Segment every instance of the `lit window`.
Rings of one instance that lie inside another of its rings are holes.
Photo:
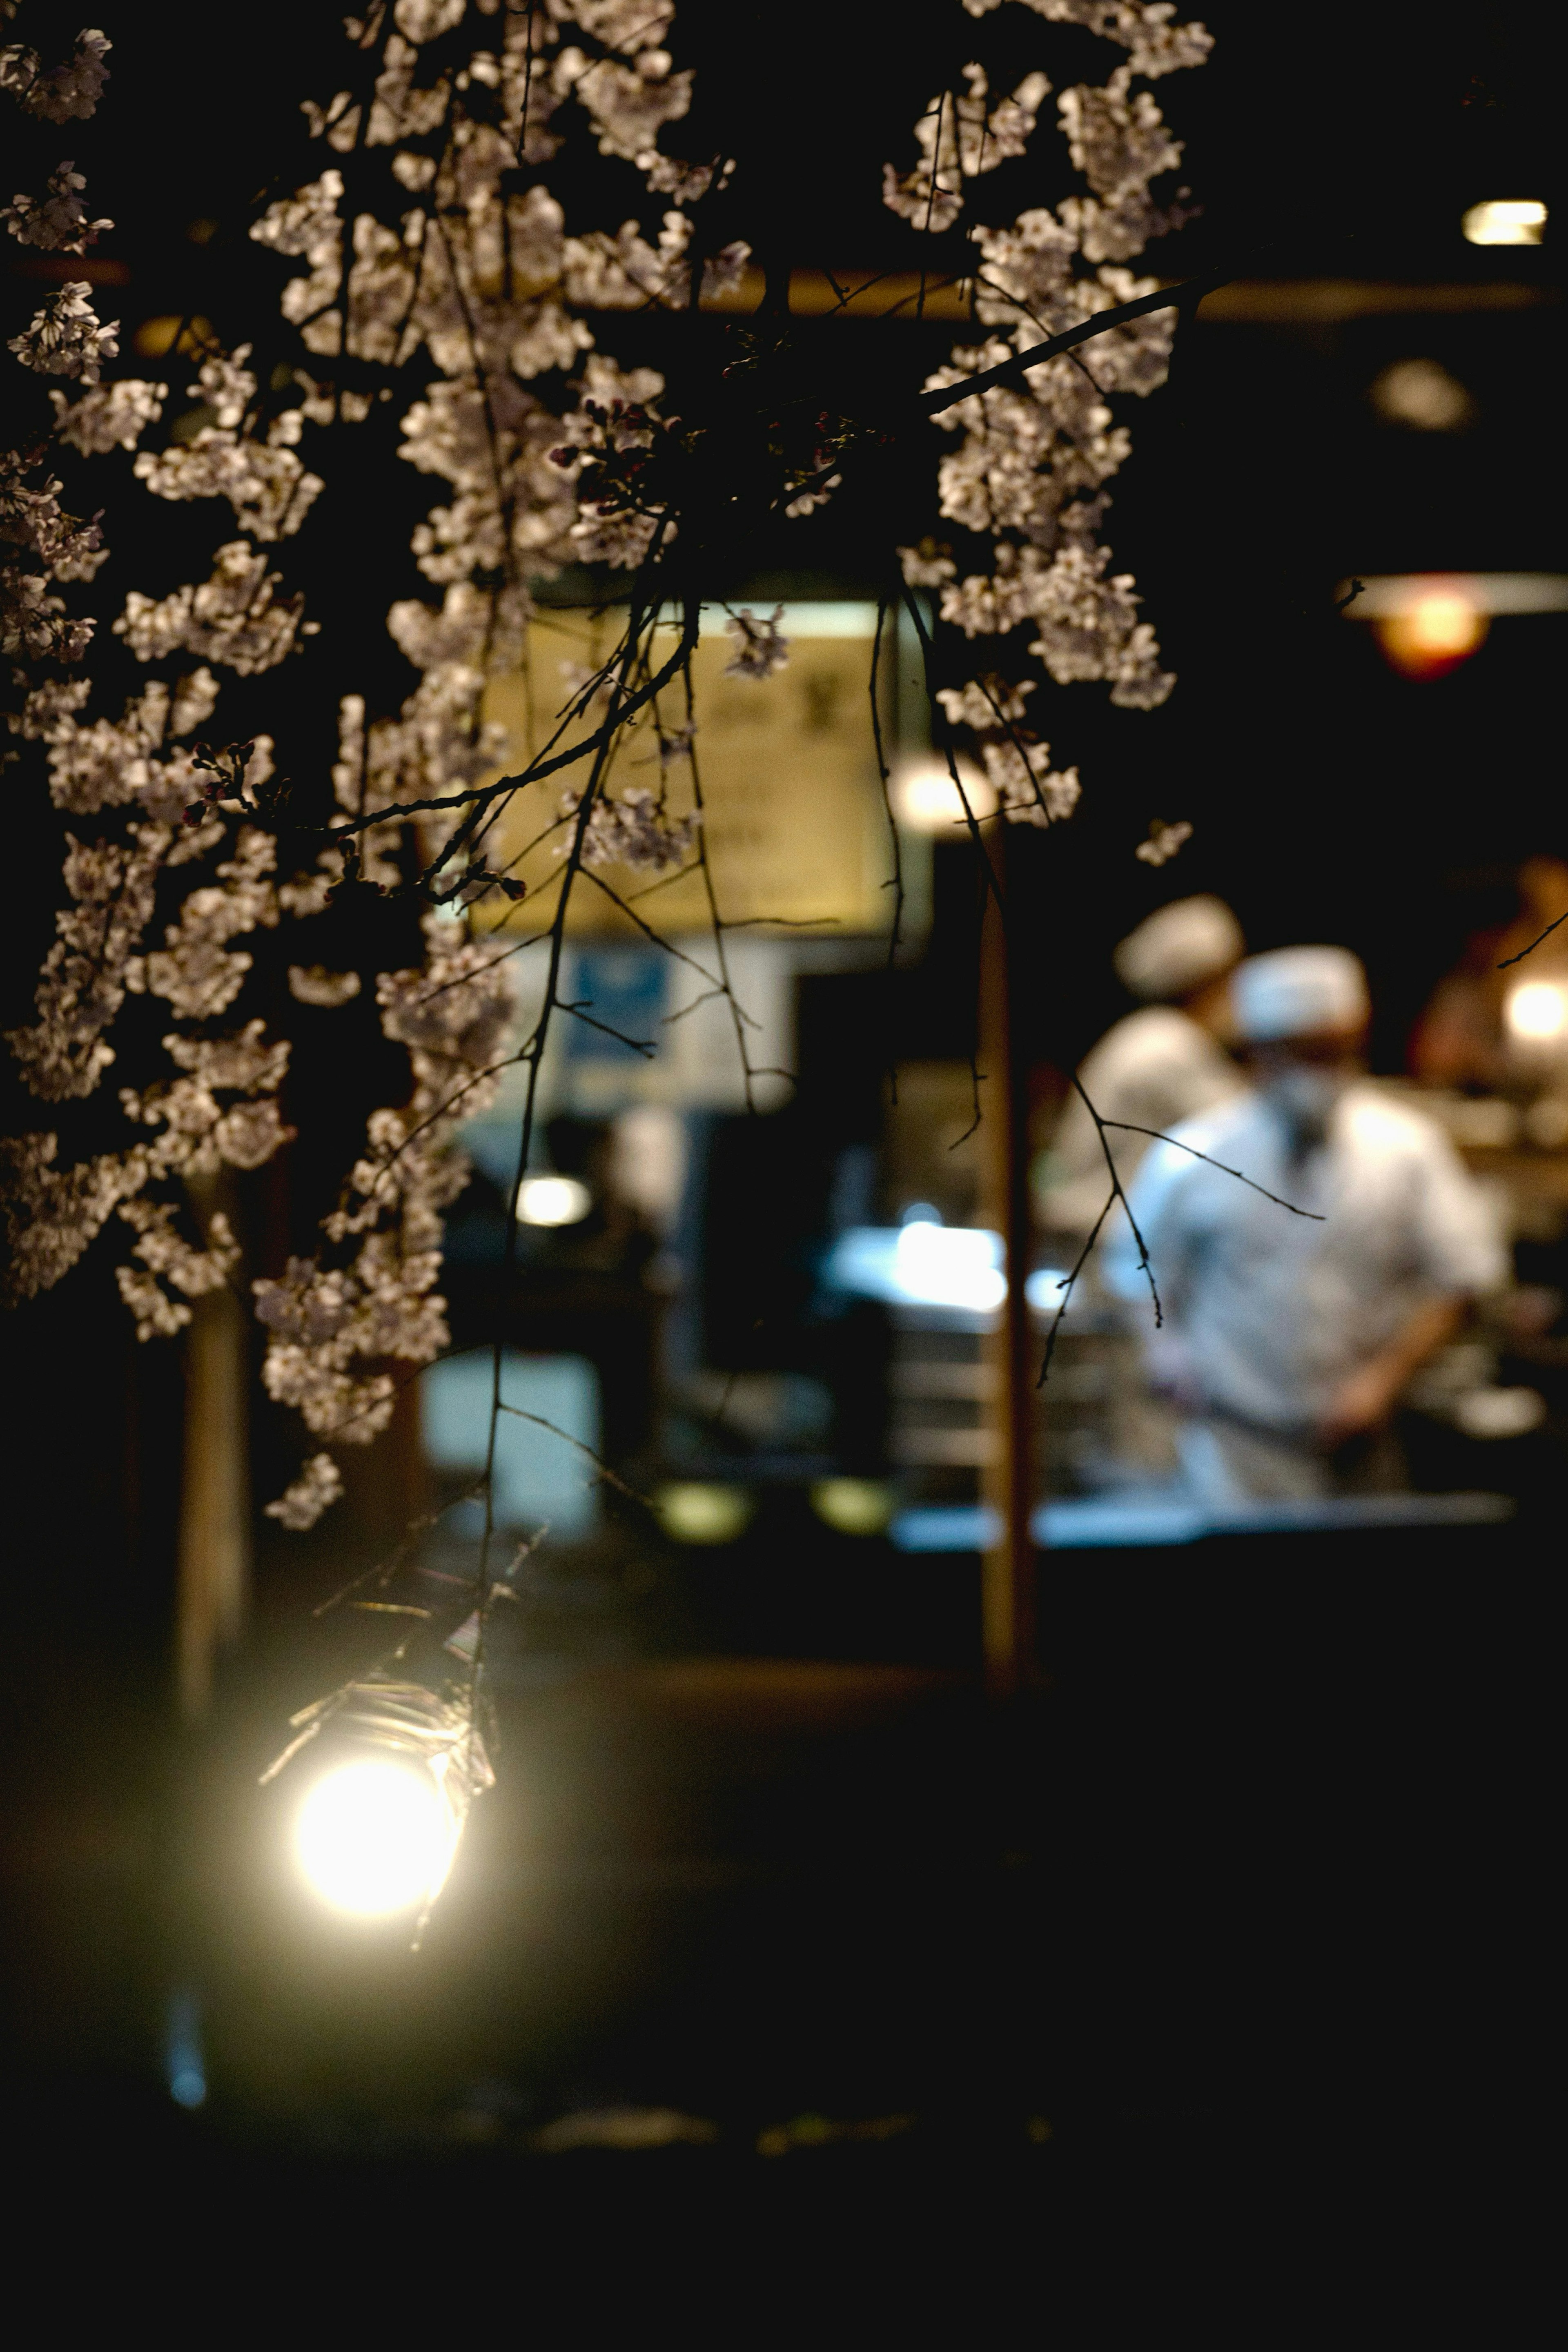
[[[1472,206],[1463,215],[1462,230],[1467,241],[1482,246],[1539,246],[1547,218],[1547,205],[1537,200],[1489,200]]]

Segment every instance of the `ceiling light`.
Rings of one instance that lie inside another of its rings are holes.
[[[1480,246],[1540,246],[1548,215],[1546,205],[1537,200],[1487,200],[1470,207],[1463,215],[1462,229],[1466,240]]]
[[[517,1213],[521,1223],[538,1227],[563,1227],[579,1223],[587,1215],[592,1205],[592,1195],[587,1186],[575,1178],[542,1175],[525,1179],[520,1189]]]
[[[1336,593],[1348,620],[1371,624],[1386,659],[1405,677],[1425,680],[1444,675],[1479,649],[1494,617],[1568,611],[1568,574],[1539,573],[1436,573],[1372,576],[1360,583],[1352,597],[1351,582],[1342,582]]]
[[[1399,613],[1374,624],[1380,645],[1390,663],[1404,675],[1419,678],[1433,677],[1452,669],[1478,650],[1489,630],[1489,616],[1461,589],[1436,583]]]

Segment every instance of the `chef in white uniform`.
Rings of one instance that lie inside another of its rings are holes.
[[[1218,1038],[1228,1019],[1226,979],[1245,950],[1242,934],[1232,911],[1217,898],[1203,895],[1171,903],[1145,919],[1114,951],[1117,975],[1142,1004],[1114,1024],[1081,1064],[1079,1079],[1101,1118],[1162,1133],[1238,1089],[1242,1075]],[[1099,1218],[1110,1190],[1104,1146],[1109,1146],[1122,1182],[1129,1181],[1150,1146],[1146,1135],[1111,1128],[1102,1143],[1089,1111],[1075,1090],[1065,1104],[1037,1201],[1040,1221],[1073,1255]]]
[[[1178,1444],[1185,1485],[1201,1502],[1298,1497],[1399,1483],[1396,1459],[1381,1441],[1410,1376],[1459,1327],[1472,1300],[1508,1280],[1508,1264],[1488,1205],[1436,1124],[1417,1109],[1383,1096],[1361,1074],[1369,1004],[1363,967],[1342,948],[1289,948],[1247,960],[1232,976],[1231,999],[1252,1085],[1152,1147],[1130,1191],[1131,1214],[1144,1240],[1164,1315],[1164,1328],[1148,1332],[1150,1374],[1184,1410]],[[1150,1296],[1131,1227],[1123,1215],[1107,1250],[1106,1280],[1126,1300]],[[1283,1207],[1223,1170],[1231,1169],[1293,1206]]]

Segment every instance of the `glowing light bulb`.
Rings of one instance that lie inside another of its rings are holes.
[[[1568,1033],[1568,992],[1561,983],[1546,981],[1531,981],[1520,983],[1510,992],[1506,1003],[1507,1026],[1515,1037],[1532,1044],[1555,1042]]]
[[[1462,231],[1467,241],[1482,246],[1508,246],[1540,245],[1548,215],[1546,205],[1537,200],[1489,200],[1468,208],[1462,218]]]
[[[541,1227],[562,1227],[583,1221],[592,1206],[592,1195],[587,1186],[575,1178],[542,1175],[525,1179],[520,1190],[517,1215],[521,1223]]]
[[[1458,586],[1438,582],[1414,593],[1404,608],[1373,622],[1382,649],[1394,667],[1411,677],[1432,677],[1445,673],[1472,655],[1485,640],[1489,627],[1489,614]]]
[[[963,789],[962,798],[944,761],[934,756],[903,771],[895,782],[893,795],[896,812],[903,824],[911,831],[956,838],[966,823],[964,799],[976,820],[994,814],[997,796],[982,772],[967,760],[956,762]]]
[[[712,1483],[681,1482],[663,1486],[655,1496],[655,1505],[664,1531],[678,1542],[692,1545],[726,1545],[742,1536],[755,1510],[752,1496],[742,1487]]]
[[[815,1483],[811,1489],[811,1506],[818,1517],[840,1533],[857,1537],[872,1537],[883,1533],[892,1517],[897,1499],[891,1487],[883,1483],[847,1477],[837,1477]]]
[[[385,1916],[413,1909],[437,1893],[452,1859],[455,1825],[431,1776],[384,1758],[364,1758],[329,1773],[313,1785],[301,1806],[297,1823],[297,1853],[304,1875],[315,1892],[332,1907],[363,1916]]]

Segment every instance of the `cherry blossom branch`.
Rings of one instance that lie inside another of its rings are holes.
[[[964,400],[994,386],[1022,386],[1028,372],[1106,331],[1162,310],[1195,308],[1207,293],[1230,281],[1235,273],[1227,269],[1202,273],[1173,289],[1163,289],[1102,311],[1001,363],[965,378],[961,383],[917,394],[912,404],[929,418]]]

